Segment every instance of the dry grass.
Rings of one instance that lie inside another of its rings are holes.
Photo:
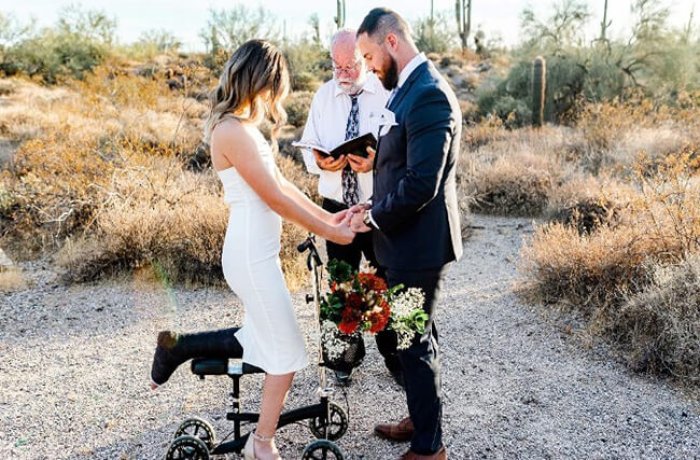
[[[519,269],[521,273],[520,293],[530,300],[547,304],[568,305],[586,314],[590,321],[590,330],[596,334],[608,334],[614,329],[614,337],[624,337],[623,343],[632,348],[626,350],[632,357],[647,356],[648,346],[640,347],[645,338],[639,335],[636,319],[643,323],[650,313],[624,306],[629,298],[641,298],[659,290],[660,284],[654,287],[655,273],[665,266],[682,263],[686,259],[700,253],[700,178],[697,174],[698,160],[686,155],[668,157],[652,178],[646,176],[648,169],[644,164],[638,166],[637,194],[629,197],[627,205],[616,210],[616,217],[584,232],[575,224],[550,223],[538,227],[532,239],[523,246]],[[689,315],[676,325],[683,330],[694,330],[695,316]],[[692,298],[688,298],[678,309],[699,308]],[[656,313],[670,321],[669,316],[677,314],[654,307]],[[697,366],[683,358],[676,366]],[[633,317],[635,311],[645,313],[637,319]],[[669,350],[662,350],[654,349],[654,353],[665,353]],[[697,341],[692,346],[699,346]]]
[[[538,216],[545,210],[555,187],[562,181],[565,168],[560,159],[560,152],[565,148],[566,140],[564,131],[560,128],[548,128],[542,132],[527,129],[511,133],[501,127],[486,126],[467,134],[466,145],[472,147],[462,160],[466,183],[465,190],[473,198],[474,210],[489,213],[523,216]]]
[[[10,167],[0,175],[0,231],[3,243],[16,257],[27,258],[58,251],[57,259],[71,280],[90,280],[150,267],[159,277],[174,281],[218,282],[222,281],[220,256],[228,215],[218,180],[209,170],[200,174],[188,171],[183,166],[199,146],[205,105],[186,95],[188,90],[171,91],[162,79],[140,77],[102,67],[84,81],[71,83],[65,88],[49,90],[21,80],[9,80],[4,83],[6,103],[0,107],[0,130],[4,136],[20,144]],[[302,259],[292,250],[305,234],[291,225],[285,225],[283,263],[290,286],[297,287],[306,282],[307,276]],[[280,166],[284,173],[308,192],[315,192],[309,176],[290,160],[282,159]]]
[[[639,371],[669,375],[693,382],[700,382],[700,254],[693,254],[676,265],[667,267],[659,266],[655,267],[652,273],[652,281],[643,291],[633,296],[626,301],[612,321],[610,332],[625,349],[625,354],[631,366]]]

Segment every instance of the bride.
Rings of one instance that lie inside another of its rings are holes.
[[[287,117],[281,104],[289,92],[289,73],[285,58],[271,43],[263,40],[250,40],[236,50],[226,64],[217,87],[211,95],[211,111],[205,125],[205,139],[209,140],[213,165],[223,185],[225,201],[230,205],[230,215],[222,253],[223,272],[227,283],[242,301],[245,311],[242,327],[209,334],[174,335],[168,331],[160,332],[152,369],[153,388],[165,382],[179,364],[192,357],[199,356],[206,347],[215,348],[219,345],[238,351],[242,347],[243,361],[266,371],[259,421],[244,449],[245,459],[280,459],[274,440],[276,426],[295,372],[308,365],[303,338],[295,317],[289,293],[284,281],[279,258],[282,218],[292,221],[314,233],[338,244],[350,244],[354,237],[345,213],[331,214],[319,207],[282,176],[274,161],[275,137]],[[257,128],[267,115],[276,123],[272,132],[273,148]],[[222,340],[218,345],[211,340]]]

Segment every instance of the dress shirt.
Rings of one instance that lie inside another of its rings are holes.
[[[403,85],[414,70],[422,64],[428,60],[424,53],[419,53],[410,61],[407,64],[400,73],[396,89],[397,93]]]
[[[346,128],[351,106],[350,96],[341,89],[333,79],[322,85],[316,93],[312,101],[304,131],[302,137],[302,141],[317,144],[326,148],[331,149],[345,141]],[[378,137],[377,126],[372,123],[375,114],[381,112],[385,107],[389,93],[373,73],[368,73],[361,93],[358,97],[359,111],[359,136],[371,131]],[[306,149],[302,153],[308,172],[320,175],[318,189],[320,195],[338,202],[343,203],[342,186],[342,170],[336,171],[327,171],[319,168],[313,154],[310,150]],[[371,171],[366,173],[358,173],[358,191],[360,203],[371,198],[373,176]]]

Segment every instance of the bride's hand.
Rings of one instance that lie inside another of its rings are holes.
[[[334,231],[332,237],[327,238],[329,239],[337,244],[346,245],[352,243],[356,233],[351,230],[349,222],[341,222],[334,226]]]
[[[349,213],[349,209],[345,209],[338,212],[332,215],[330,222],[331,225],[337,225],[346,221]]]

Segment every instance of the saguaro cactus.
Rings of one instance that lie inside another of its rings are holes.
[[[337,0],[337,16],[335,17],[335,21],[338,29],[340,29],[344,27],[345,21],[345,14],[346,10],[345,5],[345,1],[343,0]]]
[[[458,31],[461,41],[462,51],[464,52],[468,47],[468,39],[471,28],[471,12],[472,0],[456,0],[455,9],[456,7],[456,18],[458,26]]]
[[[602,41],[606,41],[607,39],[607,30],[610,26],[612,21],[608,21],[607,17],[608,15],[608,0],[605,0],[604,5],[604,11],[603,18],[601,24],[601,31],[600,38],[598,38]]]
[[[533,126],[538,127],[542,126],[544,121],[544,112],[546,89],[546,63],[543,57],[540,56],[534,59],[533,66],[532,91],[533,96],[532,105],[532,122]]]

